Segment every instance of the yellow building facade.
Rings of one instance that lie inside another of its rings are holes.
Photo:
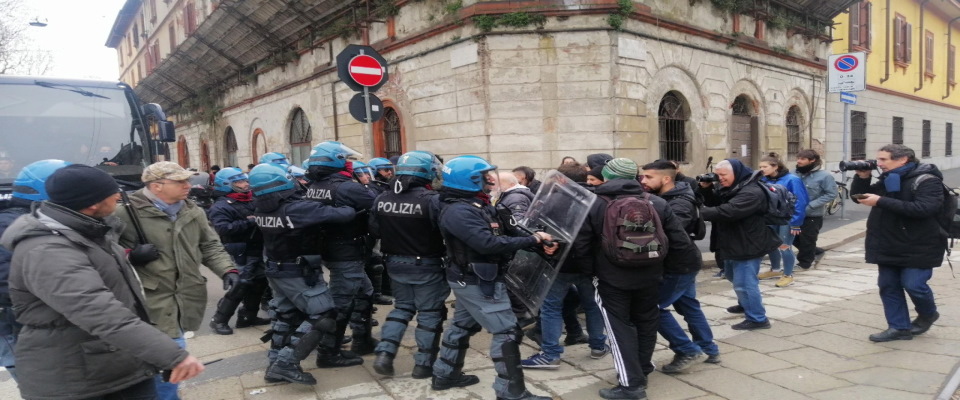
[[[876,149],[888,143],[901,143],[914,149],[919,157],[944,169],[960,166],[953,132],[960,121],[960,95],[957,91],[956,49],[960,44],[960,3],[950,0],[869,0],[853,5],[847,12],[835,18],[835,30],[832,50],[834,54],[863,51],[867,53],[867,91],[853,93],[858,95],[858,104],[851,106],[850,126],[851,138],[849,159],[874,158]],[[837,94],[829,94],[827,109],[827,158],[831,161],[842,160],[843,107]]]

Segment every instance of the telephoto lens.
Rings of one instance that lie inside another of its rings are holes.
[[[839,164],[839,169],[842,171],[855,171],[872,170],[877,168],[876,160],[859,160],[857,161],[841,161]]]
[[[712,173],[708,173],[696,176],[695,180],[696,179],[699,182],[712,183],[718,181],[717,176],[716,174],[711,172]]]

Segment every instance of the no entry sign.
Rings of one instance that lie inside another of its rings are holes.
[[[383,66],[373,57],[366,55],[359,55],[350,60],[348,67],[348,74],[354,81],[363,86],[372,87],[380,83],[383,79],[384,73]]]

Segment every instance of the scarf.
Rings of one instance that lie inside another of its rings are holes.
[[[917,164],[918,163],[910,162],[900,167],[886,172],[883,181],[886,193],[893,193],[901,191],[901,180],[902,176],[916,168]]]
[[[170,218],[171,221],[176,221],[177,215],[186,202],[182,200],[169,204],[160,199],[154,194],[148,190],[144,190],[143,193],[153,204],[156,207]]]
[[[249,202],[253,200],[252,190],[245,192],[240,193],[236,192],[232,193],[226,195],[226,197],[242,202]]]
[[[796,167],[796,171],[801,174],[807,174],[811,172],[817,167],[816,163],[812,163],[804,167],[802,167],[798,165]]]

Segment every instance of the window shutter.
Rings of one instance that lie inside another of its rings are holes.
[[[928,73],[933,74],[934,68],[934,54],[933,50],[934,46],[934,39],[933,34],[928,32],[926,38],[925,49],[925,71]]]
[[[904,23],[906,27],[904,37],[905,35],[905,62],[909,63],[912,62],[912,24],[908,23]]]
[[[904,50],[901,39],[902,35],[902,23],[903,21],[899,18],[895,18],[894,25],[893,36],[894,34],[894,43],[895,47],[894,52],[894,59],[897,61],[903,61],[905,57],[903,56]]]
[[[849,31],[850,43],[851,48],[856,46],[860,46],[861,42],[860,37],[861,39],[860,11],[861,9],[860,4],[853,4],[849,9],[850,33]]]
[[[860,16],[860,45],[868,49],[871,48],[872,7],[872,3],[867,2],[863,3],[864,7]]]

